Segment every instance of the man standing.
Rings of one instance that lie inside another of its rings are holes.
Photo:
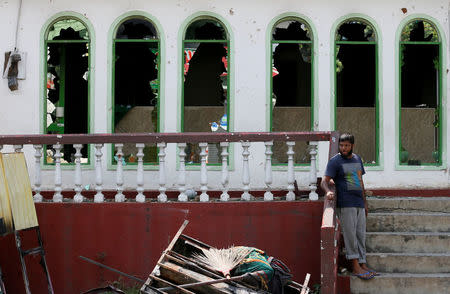
[[[376,273],[368,268],[366,264],[366,250],[365,245],[366,223],[366,217],[368,212],[363,181],[362,176],[365,172],[361,159],[358,155],[353,153],[354,140],[354,136],[345,132],[339,138],[339,153],[330,159],[327,165],[324,178],[321,185],[325,192],[328,199],[333,199],[337,196],[337,214],[340,220],[346,251],[346,259],[351,260],[353,274],[361,279],[367,280],[374,277]],[[337,195],[331,189],[331,181],[335,183]]]

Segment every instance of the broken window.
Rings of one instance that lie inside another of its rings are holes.
[[[311,28],[304,22],[300,20],[293,20],[292,19],[279,21],[273,28],[271,45],[272,49],[272,88],[271,111],[271,130],[275,132],[290,131],[311,131],[313,128],[313,114],[312,107],[313,103],[312,78],[313,49]],[[310,158],[306,141],[298,141],[294,148],[295,153],[294,160],[296,164],[308,163]],[[287,163],[286,146],[285,142],[274,142],[272,160],[273,164],[283,164]]]
[[[408,23],[402,30],[400,44],[400,98],[401,102],[400,119],[400,133],[401,143],[399,155],[400,165],[440,165],[442,161],[441,154],[442,150],[441,111],[441,54],[440,39],[437,31],[433,24],[425,20],[415,19]]]
[[[184,79],[183,96],[183,110],[182,131],[187,132],[227,132],[229,113],[228,93],[229,79],[227,70],[229,57],[229,42],[226,31],[221,23],[212,19],[202,19],[194,22],[187,28],[184,38],[183,47],[184,60],[183,75]],[[208,144],[207,150],[208,154],[207,163],[212,164],[217,164],[221,162],[219,144]],[[186,151],[188,163],[200,163],[199,155],[200,151],[198,144],[188,144]]]
[[[378,89],[377,62],[377,37],[373,26],[364,20],[358,19],[355,19],[346,21],[339,26],[336,33],[335,56],[335,79],[336,85],[335,89],[336,101],[335,121],[336,129],[341,132],[349,132],[354,134],[357,143],[354,151],[359,154],[365,164],[378,164]]]
[[[81,134],[89,132],[89,109],[88,105],[89,97],[88,91],[89,85],[89,46],[90,44],[89,33],[84,24],[78,20],[73,18],[59,20],[49,27],[45,44],[46,52],[46,62],[45,66],[46,80],[46,103],[44,104],[45,114],[45,133],[50,134]],[[61,163],[70,163],[74,162],[74,158],[75,150],[72,145],[64,145],[62,151],[63,155],[61,159]],[[54,152],[51,145],[45,147],[46,154],[44,163],[52,163]],[[81,163],[88,163],[88,149],[86,144],[81,150],[82,154]]]
[[[159,132],[159,59],[160,44],[157,31],[153,24],[145,19],[136,17],[126,20],[120,24],[117,30],[113,45],[114,58],[113,79],[113,133],[144,133]],[[136,144],[123,144],[123,161],[132,164],[137,162],[137,151]],[[144,163],[157,163],[157,149],[155,144],[146,144],[143,157]]]

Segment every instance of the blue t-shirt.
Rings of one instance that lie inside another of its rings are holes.
[[[345,158],[340,155],[342,154],[337,154],[329,160],[325,173],[325,176],[331,177],[334,181],[336,185],[337,197],[337,207],[359,207],[364,208],[363,191],[361,181],[362,183],[362,176],[365,172],[362,161],[359,156],[355,154],[350,158]]]

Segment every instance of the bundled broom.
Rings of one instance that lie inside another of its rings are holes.
[[[219,249],[215,248],[206,249],[202,248],[202,253],[198,254],[193,254],[193,257],[198,261],[222,273],[226,278],[231,278],[230,271],[235,267],[247,256],[252,252],[252,248],[241,246],[230,246],[232,247]]]

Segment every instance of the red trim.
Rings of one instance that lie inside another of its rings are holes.
[[[374,196],[401,197],[450,197],[450,188],[448,189],[370,189],[373,193]]]

